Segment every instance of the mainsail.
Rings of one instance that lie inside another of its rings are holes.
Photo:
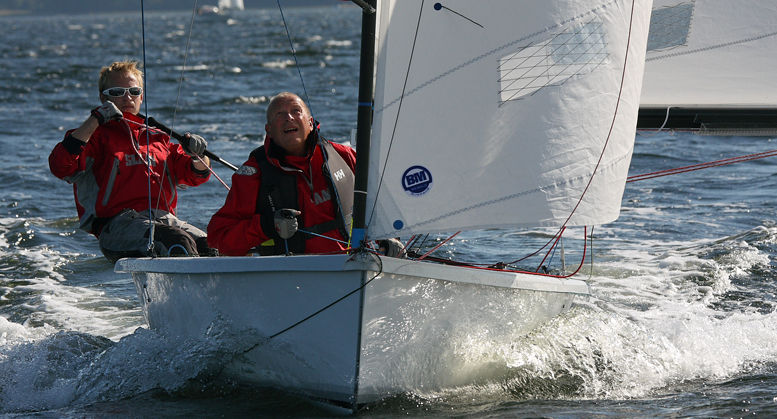
[[[777,64],[777,4],[772,0],[745,0],[741,1],[719,0],[655,0],[651,19],[640,112],[639,128],[691,129],[701,133],[719,132],[742,135],[750,134],[765,135],[777,132],[777,79],[774,75]]]
[[[378,55],[367,209],[367,235],[373,239],[411,234],[487,228],[602,224],[617,219],[633,146],[651,2],[626,0],[545,1],[517,0],[418,2],[382,1],[379,7]]]

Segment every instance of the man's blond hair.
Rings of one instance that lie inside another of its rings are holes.
[[[140,84],[138,87],[143,87],[143,73],[138,67],[138,63],[135,61],[122,61],[120,62],[115,62],[102,68],[99,75],[98,88],[100,93],[106,89],[113,86],[109,86],[107,81],[110,75],[115,74],[133,74]]]

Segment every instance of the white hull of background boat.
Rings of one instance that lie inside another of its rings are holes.
[[[149,326],[174,341],[182,343],[190,339],[206,339],[213,326],[248,330],[257,338],[222,371],[225,376],[245,384],[275,387],[352,410],[358,405],[404,391],[466,385],[489,375],[492,360],[476,356],[483,346],[511,342],[569,308],[575,295],[588,295],[587,283],[544,276],[458,267],[386,257],[335,255],[325,256],[124,259],[117,262],[116,272],[132,272]]]

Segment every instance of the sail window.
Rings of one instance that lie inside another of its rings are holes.
[[[574,76],[589,73],[608,59],[607,47],[602,21],[591,21],[581,26],[556,34],[551,38],[523,48],[519,51],[499,59],[498,64],[498,71],[500,91],[500,105],[507,101],[520,99],[533,94],[544,87],[560,85]]]
[[[652,10],[649,31],[647,50],[650,51],[685,45],[687,41],[694,7],[694,2],[689,2],[670,7],[665,7]]]

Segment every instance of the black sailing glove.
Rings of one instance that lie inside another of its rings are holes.
[[[274,214],[274,224],[277,234],[283,239],[287,239],[293,236],[298,229],[298,222],[296,217],[299,216],[302,212],[292,209],[279,209]]]
[[[189,139],[188,146],[183,146],[184,151],[188,156],[193,157],[197,156],[202,157],[206,149],[208,144],[206,140],[202,137],[195,134],[191,134],[187,132],[184,135],[184,137]]]
[[[110,101],[106,101],[100,106],[92,110],[91,113],[98,121],[100,125],[108,121],[122,118],[123,114],[114,103]]]

